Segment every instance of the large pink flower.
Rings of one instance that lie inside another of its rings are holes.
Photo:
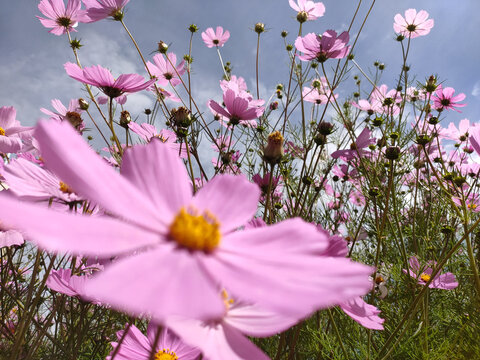
[[[122,74],[115,80],[110,71],[98,65],[89,67],[81,68],[76,64],[72,63],[65,63],[64,67],[68,75],[74,79],[83,83],[95,86],[99,88],[108,96],[112,98],[116,98],[124,93],[134,93],[145,89],[155,82],[155,80],[150,80],[146,81],[143,77],[137,74]]]
[[[323,16],[325,12],[325,7],[322,2],[316,3],[308,0],[297,0],[297,3],[293,0],[289,0],[289,3],[292,8],[300,14],[305,12],[306,16],[306,20],[315,20],[319,17]]]
[[[344,32],[337,37],[337,33],[333,30],[328,30],[321,35],[321,36],[314,33],[310,33],[303,37],[298,37],[295,42],[295,46],[297,50],[303,53],[303,55],[299,55],[299,58],[304,61],[316,60],[321,63],[325,62],[328,58],[338,59],[343,58],[348,54],[350,47],[348,46],[349,36],[348,32]]]
[[[201,34],[203,40],[207,47],[211,48],[214,47],[223,47],[223,46],[229,38],[230,36],[229,30],[224,32],[224,30],[221,26],[217,26],[215,33],[213,29],[214,28],[210,28],[206,29],[206,31]]]
[[[434,25],[434,19],[428,19],[429,14],[425,10],[421,10],[417,13],[416,9],[409,9],[405,11],[405,18],[400,14],[396,14],[394,18],[395,21],[393,25],[395,32],[396,32],[406,37],[415,38],[419,36],[423,36],[428,34]]]
[[[130,0],[82,0],[87,10],[87,15],[90,22],[98,21],[106,18],[110,16],[116,20],[121,20],[123,17],[123,9]]]
[[[227,287],[235,299],[259,305],[266,309],[299,319],[306,316],[316,309],[343,301],[365,293],[371,287],[367,277],[371,271],[370,267],[345,260],[320,256],[327,245],[314,226],[299,219],[291,219],[268,227],[236,231],[255,215],[260,191],[257,186],[243,177],[224,175],[213,178],[193,196],[190,181],[183,163],[166,145],[159,141],[143,146],[136,146],[125,151],[120,175],[107,165],[67,123],[40,122],[35,133],[47,166],[82,195],[102,207],[111,217],[97,217],[60,213],[36,205],[20,202],[0,194],[0,221],[10,228],[18,228],[40,247],[49,251],[101,257],[124,255],[87,283],[86,291],[89,296],[113,307],[134,314],[146,313],[161,321],[173,315],[202,319],[216,318],[224,313],[224,302],[217,296],[222,287]]]
[[[85,10],[81,10],[81,4],[80,0],[68,0],[66,9],[63,0],[43,0],[39,3],[38,8],[47,18],[37,17],[45,28],[52,28],[49,32],[59,36],[67,32],[77,31],[73,28],[78,25],[78,22],[87,22],[88,18]]]

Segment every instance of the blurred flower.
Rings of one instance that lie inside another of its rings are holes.
[[[364,327],[370,329],[379,330],[383,330],[384,328],[382,324],[385,320],[379,317],[380,311],[376,306],[368,304],[361,297],[357,297],[345,302],[344,302],[339,305],[342,310],[350,317]]]
[[[221,26],[217,26],[215,33],[214,31],[211,27],[207,29],[201,34],[203,40],[207,47],[211,48],[214,47],[223,47],[227,40],[229,39],[230,35],[229,31],[225,31],[225,33]]]
[[[43,108],[39,109],[45,114],[50,115],[50,119],[54,119],[58,121],[68,121],[76,130],[81,131],[86,127],[81,117],[81,113],[84,111],[80,107],[78,99],[71,99],[69,103],[68,109],[63,105],[61,101],[57,99],[52,99],[51,103],[56,112],[53,112],[47,109]]]
[[[8,107],[4,106],[0,108],[0,153],[16,153],[22,151],[24,146],[23,141],[31,138],[31,127],[22,127],[17,119],[16,121],[16,111],[14,107]]]
[[[393,25],[395,32],[396,32],[406,37],[415,38],[419,36],[423,36],[428,34],[434,25],[434,19],[427,19],[429,15],[425,10],[421,10],[417,13],[416,9],[409,9],[405,11],[405,18],[400,14],[396,14],[394,18],[395,21]]]

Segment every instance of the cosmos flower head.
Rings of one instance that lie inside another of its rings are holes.
[[[323,16],[325,12],[325,8],[324,4],[320,2],[318,3],[308,0],[297,0],[296,2],[293,0],[289,0],[289,4],[291,8],[298,12],[297,16],[297,20],[300,22],[315,20],[319,17]]]
[[[404,17],[400,14],[396,14],[394,18],[395,21],[393,25],[395,32],[405,37],[410,38],[415,38],[421,36],[427,35],[434,26],[434,19],[428,19],[429,14],[425,10],[421,10],[417,13],[416,9],[409,9],[405,11],[405,15]]]
[[[433,98],[434,108],[438,110],[453,110],[461,112],[455,108],[467,106],[466,105],[458,102],[465,100],[466,96],[463,92],[454,96],[455,90],[454,88],[450,87],[443,88],[440,84],[435,91]]]
[[[137,74],[122,74],[115,80],[110,71],[99,65],[81,68],[76,64],[68,62],[64,66],[67,74],[74,79],[83,83],[98,87],[104,94],[113,99],[118,97],[125,93],[134,93],[146,89],[156,81],[154,79],[146,81],[143,77]]]
[[[185,65],[185,61],[183,60],[176,66],[177,58],[174,53],[169,53],[164,56],[163,54],[157,54],[153,57],[154,63],[147,61],[147,67],[151,74],[155,76],[157,81],[160,86],[165,86],[169,84],[175,86],[181,83],[179,76],[183,75],[186,70]]]
[[[73,28],[78,25],[78,22],[87,22],[88,18],[85,10],[81,10],[81,4],[80,0],[68,0],[67,6],[66,8],[63,0],[41,0],[38,6],[39,11],[47,17],[45,18],[37,16],[44,27],[52,29],[49,32],[59,36],[68,32],[77,31]]]
[[[226,42],[230,37],[230,34],[228,30],[224,31],[223,27],[219,26],[217,26],[215,31],[211,27],[207,29],[201,34],[203,40],[206,46],[210,48],[215,47],[223,47]]]
[[[333,30],[328,30],[321,35],[318,35],[314,33],[310,33],[302,37],[298,37],[295,42],[295,48],[304,54],[298,56],[301,60],[306,61],[317,60],[320,64],[331,58],[336,59],[344,58],[348,53],[351,48],[347,45],[349,41],[349,35],[346,31],[337,36],[337,33]]]
[[[89,17],[89,22],[95,22],[106,18],[111,17],[115,20],[120,21],[123,19],[124,13],[124,8],[130,0],[82,0],[86,8],[88,19]]]
[[[407,270],[403,269],[403,272],[409,274],[412,278],[416,279],[419,285],[425,285],[431,280],[431,276],[433,272],[433,267],[435,267],[437,263],[430,261],[424,266],[422,266],[416,257],[412,256],[409,260],[409,269]],[[458,285],[455,275],[449,272],[441,274],[437,274],[433,280],[428,286],[430,288],[434,288],[448,290],[455,289]]]

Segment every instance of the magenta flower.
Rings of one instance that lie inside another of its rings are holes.
[[[258,113],[259,107],[251,104],[251,102],[243,96],[228,88],[223,95],[223,99],[226,109],[213,100],[208,101],[208,105],[211,110],[229,119],[230,125],[236,125],[241,124],[249,126],[256,127],[256,121],[252,121],[259,116]],[[260,108],[263,113],[263,107],[260,107]]]
[[[333,30],[328,30],[321,35],[321,36],[314,33],[310,33],[303,37],[298,37],[295,42],[295,46],[297,50],[303,53],[303,55],[299,55],[299,58],[304,61],[316,60],[321,63],[325,62],[328,58],[339,59],[344,58],[348,53],[350,48],[347,44],[349,40],[349,34],[345,31],[337,37],[337,33]]]
[[[122,74],[115,80],[110,71],[98,65],[89,67],[81,68],[76,64],[72,63],[66,63],[64,66],[68,75],[74,79],[83,83],[98,87],[108,96],[111,98],[115,98],[125,93],[134,93],[145,89],[155,82],[155,80],[150,80],[146,81],[143,77],[137,74]]]
[[[135,146],[125,151],[120,174],[105,163],[68,124],[41,121],[37,127],[36,134],[46,165],[80,194],[104,209],[111,216],[97,217],[52,211],[43,207],[14,200],[0,193],[0,221],[10,228],[19,228],[40,247],[53,252],[67,252],[78,255],[105,257],[123,255],[85,285],[88,296],[118,309],[134,314],[147,314],[160,321],[174,315],[200,319],[216,318],[224,313],[224,304],[217,294],[226,283],[235,298],[298,319],[305,317],[317,308],[340,302],[365,293],[371,287],[367,277],[371,271],[370,267],[345,260],[319,256],[324,245],[315,227],[298,219],[290,219],[268,227],[236,231],[256,214],[260,189],[245,178],[225,175],[217,176],[208,182],[193,197],[189,178],[183,163],[175,153],[159,140],[144,146]]]
[[[22,150],[23,144],[22,140],[26,140],[31,138],[31,132],[32,128],[28,127],[24,127],[20,125],[20,123],[16,118],[16,111],[14,107],[8,107],[4,106],[0,108],[0,153],[16,153]]]
[[[415,279],[417,279],[418,284],[424,285],[431,280],[431,276],[433,272],[432,266],[436,266],[436,263],[432,261],[429,261],[426,266],[421,266],[418,260],[415,256],[411,256],[409,260],[409,267],[408,271],[403,268],[403,272],[408,274]],[[449,290],[456,288],[458,285],[455,275],[449,272],[442,274],[437,274],[433,280],[429,285],[429,288],[436,288],[440,289]]]
[[[319,17],[323,16],[325,12],[325,7],[322,2],[316,3],[312,1],[302,0],[297,0],[297,3],[293,0],[289,0],[289,3],[292,8],[299,13],[297,17],[301,15],[306,16],[306,20],[315,20]]]
[[[212,27],[206,29],[206,31],[201,34],[203,40],[206,46],[210,48],[215,47],[223,47],[227,40],[229,39],[230,35],[229,31],[224,31],[222,27],[217,25],[215,33]]]
[[[405,11],[405,18],[400,14],[396,14],[394,18],[395,21],[393,25],[395,32],[406,37],[415,38],[419,36],[423,36],[428,34],[434,25],[434,19],[427,19],[429,15],[425,10],[421,10],[417,13],[416,9],[409,9]]]
[[[153,58],[155,64],[152,64],[149,60],[147,63],[147,67],[152,75],[156,76],[158,82],[160,86],[164,86],[170,83],[173,87],[181,83],[179,76],[183,75],[186,71],[185,66],[185,62],[183,59],[178,66],[176,65],[177,59],[176,55],[173,53],[169,53],[165,56],[169,59],[167,59],[161,54],[156,54]]]
[[[89,22],[93,22],[101,20],[106,18],[110,16],[115,20],[123,20],[123,9],[130,0],[82,0],[86,8]]]
[[[155,344],[155,340],[157,332],[157,327],[151,322],[147,329],[147,337],[135,326],[131,325],[114,359],[119,360],[149,360],[152,348]],[[154,360],[196,360],[200,354],[200,350],[194,347],[187,345],[177,336],[173,332],[167,328],[163,328],[159,336],[154,355]],[[116,333],[119,340],[123,337],[125,330],[121,330]],[[112,355],[118,345],[117,341],[111,343],[113,349],[111,353]],[[111,360],[111,354],[105,360]]]
[[[460,104],[459,102],[464,100],[467,96],[463,93],[454,96],[455,91],[454,88],[449,87],[443,88],[440,84],[435,91],[435,93],[433,97],[434,107],[438,111],[447,109],[456,110],[457,112],[461,112],[455,108],[467,106],[464,104]]]
[[[49,32],[56,35],[60,35],[77,30],[73,29],[78,25],[78,22],[87,22],[88,18],[85,10],[81,10],[81,4],[80,0],[68,0],[66,9],[63,0],[42,0],[38,6],[40,12],[48,18],[37,17],[45,28],[52,28]]]

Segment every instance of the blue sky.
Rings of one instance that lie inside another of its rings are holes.
[[[171,44],[170,50],[181,56],[188,52],[189,24],[196,23],[200,30],[195,36],[193,48],[193,87],[197,102],[203,106],[209,98],[222,99],[218,82],[222,75],[215,50],[206,48],[199,34],[208,27],[222,26],[231,32],[231,38],[222,50],[223,60],[233,62],[233,73],[246,79],[250,89],[254,90],[256,34],[251,30],[256,22],[263,22],[268,30],[261,38],[260,62],[261,96],[268,98],[278,82],[286,83],[288,75],[288,60],[280,33],[284,28],[290,32],[288,39],[292,44],[298,29],[294,11],[290,8],[287,0],[131,0],[127,7],[125,20],[147,58],[155,48],[159,39]],[[446,84],[467,95],[468,106],[462,109],[462,114],[450,112],[449,119],[457,121],[466,117],[475,122],[480,122],[480,73],[478,60],[480,56],[480,39],[478,35],[480,2],[476,0],[464,0],[456,2],[441,0],[382,0],[377,2],[361,36],[355,53],[356,61],[367,71],[376,59],[388,65],[383,80],[389,87],[394,86],[400,65],[400,45],[394,41],[393,18],[396,13],[403,13],[407,8],[425,9],[435,21],[435,26],[428,36],[413,39],[409,63],[418,80],[422,81],[431,74],[437,74]],[[34,0],[2,1],[0,20],[0,106],[16,106],[18,119],[25,125],[32,125],[43,115],[39,110],[40,106],[50,108],[51,99],[58,98],[66,103],[72,98],[85,96],[79,83],[69,78],[63,70],[63,63],[75,60],[65,37],[49,34],[36,18],[38,1]],[[98,64],[110,68],[114,74],[137,72],[145,75],[137,55],[119,24],[108,19],[94,24],[79,24],[76,35],[85,45],[80,52],[81,62],[86,66]],[[321,33],[330,28],[340,32],[346,29],[357,2],[350,0],[325,0],[326,13],[324,17],[305,24],[303,33],[314,32]],[[152,103],[152,98],[144,94],[131,97],[126,107],[133,113],[139,112]],[[364,0],[360,13],[365,14],[371,2]],[[352,38],[360,26],[356,22],[351,33]],[[354,68],[352,75],[359,72]]]

